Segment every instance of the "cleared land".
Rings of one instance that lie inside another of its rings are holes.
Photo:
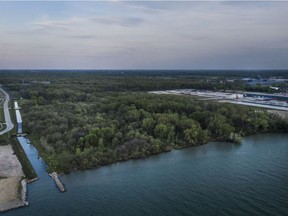
[[[272,110],[266,110],[270,113],[272,113],[277,115],[284,119],[288,119],[288,112],[286,111]]]
[[[13,151],[10,145],[0,146],[0,162],[1,166],[0,167],[0,211],[25,205],[25,200],[23,200],[23,195],[21,191],[23,192],[22,188],[21,181],[23,177],[22,167],[16,156]]]
[[[9,131],[13,130],[14,125],[13,124],[10,116],[9,103],[10,98],[8,94],[0,87],[0,120],[6,124],[0,124],[0,144],[3,146],[0,146],[0,212],[19,207],[27,205],[26,198],[26,180],[24,180],[24,174],[22,170],[25,172],[25,177],[31,179],[36,177],[36,174],[33,169],[26,155],[21,146],[18,142],[15,137],[10,137]],[[15,115],[11,112],[12,120]],[[20,160],[23,165],[23,170],[19,161]]]

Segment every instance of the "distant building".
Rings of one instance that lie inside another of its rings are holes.
[[[276,90],[278,91],[279,89],[279,87],[270,87],[271,89]]]
[[[245,96],[243,97],[249,97],[258,98],[276,100],[288,102],[288,96],[273,94],[269,94],[253,93],[247,93],[243,95]]]
[[[287,79],[277,79],[273,78],[272,80],[272,78],[264,79],[258,77],[257,79],[249,78],[245,78],[241,79],[244,81],[248,84],[253,86],[254,85],[270,86],[271,85],[283,83],[288,81]]]

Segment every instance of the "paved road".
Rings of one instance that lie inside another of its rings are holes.
[[[14,126],[11,120],[9,111],[8,106],[8,105],[10,98],[8,94],[1,88],[0,87],[0,91],[2,91],[5,95],[5,101],[3,105],[5,118],[6,126],[6,128],[2,131],[0,131],[0,135],[4,134],[9,131],[13,129]]]
[[[259,107],[273,109],[283,111],[288,111],[288,107],[279,106],[266,104],[255,103],[251,102],[239,101],[226,100],[222,100],[218,102],[224,102],[236,104],[248,106]]]

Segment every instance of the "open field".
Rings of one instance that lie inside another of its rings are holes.
[[[277,115],[284,119],[288,119],[288,112],[287,111],[273,110],[266,110],[270,113],[272,113]]]

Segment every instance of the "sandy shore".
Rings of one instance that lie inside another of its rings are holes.
[[[26,180],[22,180],[24,175],[22,169],[21,165],[13,151],[11,145],[5,146],[0,146],[0,165],[1,163],[0,170],[0,211],[3,211],[27,205],[26,198]]]

